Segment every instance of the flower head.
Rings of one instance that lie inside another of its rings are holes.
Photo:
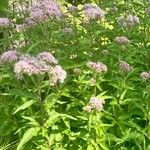
[[[141,78],[146,81],[146,80],[150,78],[150,72],[142,72],[140,75]]]
[[[116,37],[114,41],[119,44],[121,45],[125,45],[129,43],[131,41],[129,39],[124,36],[120,36],[122,37]]]
[[[32,57],[29,55],[23,55],[19,58],[21,59],[14,65],[14,71],[18,77],[21,76],[23,75],[21,74],[26,74],[30,76],[36,74],[41,74],[49,71],[51,67],[47,65],[42,61],[39,61],[36,57]]]
[[[103,99],[100,99],[96,97],[91,97],[89,102],[89,106],[90,106],[95,109],[101,111],[103,108],[103,104],[105,103]]]
[[[100,62],[95,63],[97,62],[88,62],[87,64],[87,68],[88,67],[94,70],[95,72],[100,73],[106,73],[107,71],[107,66],[104,64]]]
[[[62,69],[62,67],[58,65],[56,66],[52,68],[51,68],[50,72],[51,76],[51,84],[52,86],[56,85],[58,81],[62,83],[63,83],[67,75],[66,71]]]
[[[93,8],[93,5],[91,4],[84,4],[83,6],[83,10]]]
[[[134,15],[129,15],[128,17],[127,15],[126,22],[128,27],[131,27],[136,25],[140,23],[139,19],[140,18]]]
[[[11,50],[4,52],[0,57],[0,59],[2,63],[9,62],[17,61],[19,56],[19,53],[17,51],[13,50]]]
[[[37,22],[39,21],[43,21],[48,19],[49,18],[59,18],[62,14],[60,9],[58,5],[55,1],[51,0],[42,0],[38,3],[35,3],[37,4],[31,6],[29,10],[30,16],[31,19]]]
[[[79,9],[77,7],[72,5],[73,6],[68,7],[68,12],[73,13],[77,11]]]
[[[39,53],[37,56],[38,59],[43,61],[47,63],[54,64],[58,64],[58,62],[54,56],[49,52],[41,52],[43,53]]]
[[[140,23],[139,17],[135,15],[130,15],[132,14],[128,15],[127,17],[123,16],[118,17],[118,23],[120,26],[129,28],[134,26]]]
[[[105,14],[103,10],[97,6],[94,6],[90,4],[85,4],[83,7],[84,17],[85,15],[85,21],[88,22],[91,20],[96,19],[96,20],[101,19],[103,18]]]
[[[0,18],[0,28],[2,26],[3,27],[7,26],[11,23],[10,22],[8,18]]]
[[[128,63],[124,61],[120,61],[119,64],[119,69],[125,72],[128,72],[132,70],[134,68],[132,67],[128,64]]]

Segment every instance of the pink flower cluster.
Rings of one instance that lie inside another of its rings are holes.
[[[68,10],[68,12],[73,13],[77,11],[79,9],[77,7],[72,5],[73,6],[71,6],[67,8]]]
[[[140,23],[139,17],[138,17],[134,15],[128,15],[127,17],[123,16],[118,17],[118,24],[123,27],[132,27]]]
[[[56,85],[58,81],[62,83],[63,83],[67,75],[66,71],[62,69],[62,67],[55,64],[58,64],[58,62],[53,55],[49,52],[42,52],[37,55],[37,57],[33,57],[29,55],[22,55],[17,63],[15,63],[14,67],[14,71],[18,77],[23,76],[21,75],[26,74],[30,76],[36,74],[34,75],[40,74],[47,73],[51,75],[51,80],[50,78],[51,84],[52,86]],[[57,66],[54,66],[55,65]]]
[[[132,67],[128,64],[128,63],[124,61],[120,61],[119,64],[119,69],[124,72],[128,72],[132,70],[134,68]]]
[[[94,70],[95,72],[100,73],[106,73],[107,71],[107,66],[104,64],[100,62],[95,63],[97,62],[88,62],[87,64],[87,68],[88,66],[89,68]]]
[[[82,109],[90,113],[92,110],[93,109],[100,111],[103,109],[103,104],[105,104],[105,101],[102,99],[95,97],[91,97],[89,102],[88,105],[87,105]]]
[[[97,6],[93,6],[92,4],[84,4],[83,9],[84,14],[85,18],[85,22],[89,22],[90,20],[97,19],[95,20],[102,19],[105,15],[105,14],[103,10]]]
[[[3,27],[7,26],[11,23],[10,22],[8,18],[0,18],[0,28],[2,26]]]
[[[17,61],[19,57],[20,54],[18,54],[20,53],[14,50],[10,50],[5,52],[0,56],[0,59],[1,63],[10,62]]]
[[[20,78],[25,74],[30,75],[28,76],[34,75],[47,73],[50,74],[51,78],[51,85],[56,85],[58,81],[62,83],[63,83],[67,75],[66,71],[64,70],[63,69],[61,66],[57,65],[58,63],[58,62],[54,56],[49,52],[43,52],[38,54],[37,57],[34,57],[27,54],[23,55],[22,53],[22,55],[16,51],[9,50],[11,51],[4,52],[0,57],[0,61],[1,63],[10,62],[15,62],[14,67],[14,71],[17,77]]]
[[[56,59],[51,53],[47,52],[41,52],[43,53],[39,53],[37,57],[38,59],[46,62],[52,64],[58,64],[58,61]]]
[[[118,44],[123,45],[129,44],[130,41],[127,37],[123,36],[119,36],[121,37],[116,37],[114,41]]]
[[[58,65],[56,65],[56,66],[51,68],[50,71],[50,72],[52,75],[51,80],[51,84],[52,86],[57,85],[55,84],[59,81],[61,83],[63,83],[67,75],[66,71],[62,69],[62,67]]]
[[[138,17],[134,15],[129,15],[129,17],[128,15],[126,19],[127,25],[127,26],[131,27],[136,25],[140,23],[139,17]]]
[[[142,72],[140,75],[141,78],[145,81],[149,79],[150,79],[150,72]]]
[[[49,66],[43,61],[39,61],[36,57],[32,57],[29,55],[23,55],[21,56],[19,61],[15,63],[14,68],[14,72],[15,72],[17,76],[21,76],[22,74],[26,74],[30,76],[34,74],[41,74],[46,72],[49,71],[50,67],[51,66]]]
[[[29,10],[30,15],[30,19],[35,21],[36,22],[46,20],[49,18],[55,18],[53,17],[57,18],[61,16],[61,14],[62,14],[60,9],[58,5],[55,1],[51,0],[40,0],[38,4],[37,2],[36,4],[31,6]]]

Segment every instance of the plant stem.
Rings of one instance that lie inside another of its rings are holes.
[[[37,84],[38,92],[38,98],[40,109],[40,113],[41,123],[43,127],[44,121],[44,115],[43,104],[41,96],[41,81],[39,75],[38,77],[38,86]]]

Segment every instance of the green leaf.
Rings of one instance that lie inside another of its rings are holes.
[[[21,150],[25,144],[29,141],[35,136],[37,135],[40,129],[41,128],[35,127],[37,128],[31,128],[26,131],[23,136],[16,150]]]
[[[22,97],[35,98],[35,97],[32,93],[28,92],[25,92],[21,90],[17,89],[13,89],[9,90],[10,95],[13,95]]]
[[[94,146],[93,148],[92,144],[89,144],[87,148],[87,150],[94,150]]]
[[[70,121],[68,119],[64,118],[62,118],[65,124],[69,129],[70,127]]]
[[[29,53],[34,49],[41,43],[39,42],[35,42],[37,43],[34,43],[28,48],[27,53]]]
[[[45,98],[45,103],[44,104],[47,109],[51,109],[55,104],[57,100],[58,99],[56,94],[54,93],[53,93],[49,95]]]
[[[64,117],[74,120],[78,120],[74,117],[66,114],[59,114],[63,117]]]
[[[46,122],[45,124],[46,128],[48,128],[52,126],[54,123],[55,125],[55,121],[56,123],[60,118],[60,114],[55,111],[51,111],[53,112],[49,113],[49,117],[50,116]]]
[[[12,114],[16,114],[18,111],[23,110],[29,107],[37,101],[35,100],[31,100],[24,103],[24,104],[17,108],[17,110]]]
[[[39,126],[39,124],[34,118],[26,116],[22,116],[22,118],[23,118],[30,121],[31,122],[27,123],[35,126]]]
[[[91,144],[95,147],[95,150],[99,150],[99,147],[97,143],[92,139],[91,138],[91,142],[90,140]]]
[[[126,94],[127,90],[125,89],[120,96],[120,97],[121,102],[124,98]]]
[[[8,0],[0,0],[0,17],[2,17],[6,16],[6,14],[8,10]]]
[[[76,116],[77,118],[87,121],[88,119],[86,117],[82,116]]]

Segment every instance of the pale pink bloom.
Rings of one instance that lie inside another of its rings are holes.
[[[49,52],[41,52],[43,53],[39,53],[37,56],[38,59],[43,61],[47,63],[54,64],[58,64],[58,62],[54,56]]]
[[[68,12],[72,13],[77,11],[79,9],[75,6],[71,6],[67,8],[68,10]]]
[[[29,9],[30,18],[36,22],[48,20],[46,19],[50,18],[55,18],[53,17],[57,18],[61,16],[62,14],[62,13],[58,5],[55,1],[51,0],[43,0],[39,1],[39,3],[37,3],[31,6]]]
[[[128,64],[128,63],[124,61],[120,61],[119,64],[119,69],[125,72],[128,72],[132,70],[134,68],[132,67]]]
[[[95,63],[97,62],[88,62],[87,64],[87,68],[88,66],[89,68],[94,70],[95,72],[100,73],[106,73],[107,71],[107,66],[104,64],[100,62]]]
[[[101,111],[103,108],[103,104],[106,102],[104,100],[96,97],[91,97],[89,102],[89,106],[91,106],[91,107],[96,109],[97,110]]]
[[[7,26],[11,23],[10,22],[8,18],[7,18],[0,18],[0,26],[4,26],[2,27]]]
[[[150,72],[142,72],[140,75],[140,77],[144,80],[146,80],[150,78]]]
[[[116,37],[114,41],[119,44],[122,45],[130,44],[129,43],[130,41],[127,37],[123,36],[119,36],[121,37]]]
[[[17,51],[13,50],[10,50],[5,52],[0,56],[1,62],[5,63],[6,62],[10,62],[17,61],[19,56],[19,53]]]
[[[17,76],[21,76],[20,75],[25,73],[26,74],[30,75],[28,76],[39,73],[39,70],[35,67],[27,62],[23,60],[21,60],[15,64],[14,68],[14,72],[15,72]]]
[[[135,15],[130,15],[132,14],[128,15],[127,17],[123,16],[118,17],[118,24],[123,27],[132,27],[140,23],[139,17]]]
[[[63,83],[67,75],[66,71],[62,69],[62,67],[58,65],[56,66],[52,68],[51,68],[50,72],[51,76],[51,84],[52,86],[56,85],[58,81],[61,83]]]
[[[22,74],[26,74],[30,76],[36,74],[41,74],[49,71],[51,67],[47,65],[42,61],[39,61],[36,57],[32,57],[29,55],[24,55],[20,57],[20,61],[17,62],[14,66],[14,72],[15,72],[17,76],[21,76]]]
[[[104,11],[100,8],[98,6],[94,6],[91,4],[84,4],[83,9],[84,14],[85,18],[85,22],[86,20],[87,22],[93,19],[102,19],[105,15]]]
[[[127,26],[131,27],[136,25],[140,23],[139,19],[140,18],[134,15],[130,15],[128,16],[127,16],[126,20]]]

